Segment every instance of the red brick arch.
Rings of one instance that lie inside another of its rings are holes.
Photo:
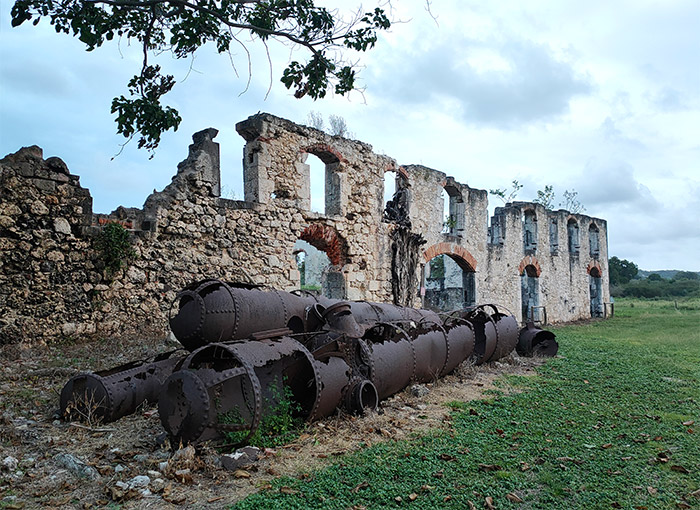
[[[594,277],[602,277],[603,271],[599,261],[595,260],[591,260],[588,265],[587,268],[587,273]]]
[[[339,235],[333,227],[319,223],[315,223],[306,227],[300,235],[300,239],[307,242],[319,250],[325,252],[333,266],[340,266],[344,265],[347,257],[347,246],[345,241]]]
[[[531,255],[523,258],[518,267],[518,274],[521,275],[525,272],[527,266],[531,266],[534,267],[536,273],[535,276],[538,277],[541,275],[541,267],[539,262],[537,258]]]
[[[454,258],[459,262],[463,262],[467,267],[462,269],[474,272],[476,271],[477,264],[476,260],[470,252],[461,246],[455,244],[442,242],[432,245],[423,252],[423,259],[425,264],[435,257],[442,254],[446,254]]]
[[[318,143],[302,148],[301,153],[307,153],[315,155],[325,164],[330,164],[340,162],[347,162],[346,158],[336,149],[328,144]]]

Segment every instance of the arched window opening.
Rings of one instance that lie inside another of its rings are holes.
[[[522,318],[523,322],[533,321],[534,322],[543,322],[542,313],[542,309],[539,304],[539,281],[536,267],[532,265],[527,265],[524,269],[521,275],[521,296]]]
[[[589,248],[590,256],[596,259],[599,257],[600,251],[599,230],[595,223],[591,223],[589,227]]]
[[[595,318],[604,317],[604,310],[602,286],[602,276],[597,267],[594,267],[590,270],[589,277],[590,307],[591,317]]]
[[[578,223],[573,218],[568,221],[567,226],[568,248],[570,254],[578,255],[580,249],[579,236],[579,228]]]
[[[524,250],[525,254],[535,254],[537,245],[537,221],[535,211],[531,210],[525,210],[523,217],[523,234]]]
[[[471,307],[476,304],[475,278],[475,272],[464,260],[444,254],[440,254],[433,258],[425,266],[423,284],[425,289],[424,308],[439,311],[449,311]]]
[[[550,254],[555,256],[558,252],[559,245],[558,224],[558,219],[555,217],[549,217],[549,240]]]
[[[309,167],[310,204],[310,211],[325,214],[326,178],[326,165],[320,158],[310,153],[306,163]]]

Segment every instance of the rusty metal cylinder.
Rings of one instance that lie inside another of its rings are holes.
[[[531,356],[540,356],[551,357],[556,356],[558,349],[558,344],[555,339],[556,335],[550,331],[541,329],[530,322],[526,327],[521,329],[519,333],[519,337],[516,349],[519,355],[528,357]]]
[[[405,307],[383,303],[376,303],[364,301],[349,301],[352,313],[358,323],[367,325],[385,322],[412,321],[417,323],[423,321],[440,322],[438,314],[430,310]]]
[[[495,306],[491,305],[495,311],[491,316],[494,322],[497,338],[496,348],[488,361],[494,361],[502,358],[510,354],[515,348],[518,342],[519,334],[519,324],[513,315],[509,315],[499,312]]]
[[[184,360],[184,356],[178,355],[176,350],[159,356],[151,361],[136,361],[100,372],[79,374],[71,378],[63,387],[60,396],[60,412],[66,419],[92,420],[111,422],[135,412],[139,405],[145,402],[157,403],[164,381],[172,374],[176,366]]]
[[[469,358],[474,353],[475,339],[473,328],[470,323],[466,322],[465,323],[452,325],[445,325],[447,351],[444,366],[438,375],[441,377],[451,372],[461,363]]]
[[[449,349],[446,330],[440,325],[435,324],[431,327],[418,327],[410,331],[414,348],[415,356],[414,372],[412,378],[418,382],[424,382],[431,381],[437,378],[444,367],[446,362]]]
[[[363,414],[366,409],[376,409],[379,401],[379,395],[377,389],[373,383],[366,379],[359,379],[351,382],[346,389],[346,395],[344,404],[346,409],[353,414]]]
[[[176,296],[170,315],[170,328],[175,336],[188,350],[192,351],[206,344],[248,338],[251,334],[265,330],[288,328],[294,333],[307,332],[307,309],[318,301],[314,297],[307,295],[300,296],[282,291],[235,287],[219,280],[211,279],[195,283],[185,288]]]
[[[385,398],[405,388],[411,381],[420,382],[429,382],[452,371],[462,362],[472,355],[475,342],[473,329],[466,322],[461,324],[445,325],[423,323],[411,328],[395,323],[380,324],[368,331],[364,338],[370,354],[371,379],[377,389],[379,399]]]
[[[406,387],[414,377],[416,369],[416,355],[413,341],[409,334],[398,325],[384,323],[376,326],[367,332],[365,336],[371,361],[371,379],[376,388],[380,400],[392,395]]]
[[[192,352],[183,363],[180,371],[172,375],[167,381],[159,403],[162,424],[174,443],[198,442],[219,437],[226,432],[238,432],[236,442],[243,442],[254,433],[264,416],[273,413],[283,400],[294,401],[294,415],[306,419],[313,415],[319,401],[319,381],[313,358],[304,346],[289,336],[249,342],[214,343],[206,345]]]
[[[175,298],[170,315],[170,328],[175,336],[190,352],[206,344],[244,339],[260,331],[287,328],[294,333],[312,332],[323,324],[322,316],[325,309],[344,302],[310,294],[294,294],[275,290],[237,287],[215,278],[194,283],[182,290]],[[424,321],[439,322],[439,317],[435,312],[385,304],[356,301],[347,302],[355,320],[364,329],[378,322],[407,321],[417,322]]]
[[[495,322],[492,317],[481,308],[477,308],[466,318],[472,325],[475,338],[475,344],[472,358],[474,365],[480,365],[490,360],[496,349],[497,343],[497,334]]]

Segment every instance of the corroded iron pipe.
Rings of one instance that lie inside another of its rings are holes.
[[[379,401],[401,390],[412,382],[428,382],[448,373],[473,353],[475,339],[473,326],[465,320],[457,324],[404,321],[378,323],[366,330],[357,325],[348,303],[336,303],[325,310],[322,316],[326,326],[304,344],[288,336],[279,336],[250,341],[209,344],[197,349],[185,360],[180,371],[171,376],[159,404],[161,420],[173,443],[196,442],[219,437],[227,431],[242,432],[235,437],[242,442],[253,433],[266,415],[274,414],[283,394],[295,402],[294,415],[307,420],[318,419],[329,415],[339,408],[357,414],[376,407]]]
[[[191,284],[178,293],[171,308],[169,323],[173,334],[188,350],[192,351],[209,343],[224,342],[249,338],[254,333],[264,330],[288,328],[292,333],[305,333],[312,332],[322,325],[321,318],[326,308],[342,303],[348,303],[356,322],[366,328],[379,322],[398,321],[441,321],[437,313],[427,310],[420,310],[393,305],[360,301],[348,302],[330,299],[308,293],[295,294],[282,291],[240,287],[216,279],[209,279]]]
[[[96,406],[101,417],[109,421],[133,412],[140,402],[158,399],[161,421],[173,444],[219,439],[231,432],[230,441],[246,442],[266,418],[277,413],[281,406],[298,418],[312,421],[329,415],[341,408],[355,415],[377,407],[378,402],[405,388],[410,382],[428,382],[452,372],[465,359],[477,364],[498,359],[510,353],[518,342],[518,329],[515,317],[502,313],[495,305],[483,305],[448,316],[444,321],[436,312],[376,303],[331,300],[309,294],[296,294],[237,286],[217,280],[207,280],[187,286],[176,298],[170,320],[172,331],[191,354],[178,358],[171,357],[118,367],[108,372],[79,375],[69,381],[62,394],[62,410],[70,417],[69,410],[86,411],[87,407],[79,408],[80,397]],[[521,343],[531,337],[521,332]]]
[[[105,422],[111,422],[135,412],[139,405],[147,401],[153,403],[157,402],[164,382],[184,359],[181,351],[173,351],[158,356],[151,360],[131,362],[108,370],[74,375],[63,387],[60,396],[60,407],[61,415],[68,419],[81,419],[85,421],[95,420]]]
[[[518,354],[522,356],[534,356],[555,357],[558,351],[558,344],[555,339],[556,336],[551,332],[535,326],[533,322],[528,322],[525,328],[520,329],[518,342],[516,348]]]

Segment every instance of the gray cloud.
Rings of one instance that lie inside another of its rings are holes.
[[[670,86],[665,86],[649,98],[654,105],[663,111],[680,111],[685,110],[688,106],[688,99],[684,93]]]
[[[634,174],[634,169],[628,162],[600,161],[592,159],[585,166],[584,171],[577,179],[576,189],[579,193],[581,201],[590,209],[606,208],[614,206],[618,212],[622,209],[628,209],[633,211],[649,213],[659,209],[660,205],[647,186],[637,181]]]
[[[570,101],[574,96],[591,93],[592,86],[588,78],[577,75],[570,64],[555,57],[549,47],[522,40],[488,44],[468,39],[438,45],[418,56],[396,58],[389,66],[391,73],[384,71],[374,77],[385,81],[390,75],[391,83],[373,83],[370,88],[376,93],[390,95],[394,101],[418,104],[429,103],[434,106],[445,100],[450,108],[455,101],[464,120],[471,123],[502,128],[512,128],[524,123],[550,120],[568,112]],[[510,68],[481,70],[462,60],[459,48],[486,49],[497,54]],[[410,65],[397,66],[396,62],[410,62]]]

